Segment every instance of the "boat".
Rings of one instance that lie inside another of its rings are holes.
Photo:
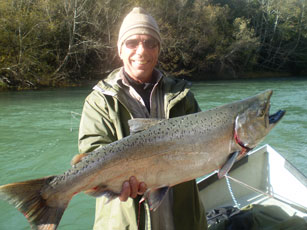
[[[198,180],[198,187],[200,191],[200,197],[207,211],[214,210],[224,207],[235,207],[239,209],[253,205],[272,206],[277,206],[290,216],[297,216],[304,219],[307,223],[307,177],[297,169],[280,154],[269,145],[265,145],[250,152],[240,160],[235,163],[227,175],[221,179],[218,179],[217,171],[205,176]]]

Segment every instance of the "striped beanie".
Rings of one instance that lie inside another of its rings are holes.
[[[124,19],[119,32],[118,41],[117,43],[119,55],[121,51],[121,47],[124,41],[129,37],[133,35],[143,34],[150,35],[156,39],[159,43],[160,46],[161,44],[161,38],[159,28],[156,21],[155,20],[151,15],[147,14],[145,10],[143,8],[139,7],[135,7]]]

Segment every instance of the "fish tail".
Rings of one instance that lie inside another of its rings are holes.
[[[33,230],[55,230],[57,227],[68,204],[70,200],[62,202],[60,206],[54,205],[48,205],[48,200],[44,199],[42,195],[42,189],[46,186],[48,186],[49,182],[55,177],[53,176],[49,177],[21,182],[4,185],[0,187],[0,198],[7,201],[14,206],[26,217],[30,224]]]

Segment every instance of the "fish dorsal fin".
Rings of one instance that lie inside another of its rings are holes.
[[[136,118],[128,121],[128,122],[130,129],[130,134],[134,134],[138,132],[140,132],[149,128],[150,127],[155,125],[162,121],[164,119],[148,118]]]
[[[81,161],[82,159],[83,158],[89,154],[85,153],[80,153],[82,154],[78,154],[73,157],[70,164],[73,166],[74,165]]]

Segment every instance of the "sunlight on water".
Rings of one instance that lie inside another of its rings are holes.
[[[90,88],[77,89],[65,89],[17,92],[0,92],[0,151],[1,157],[0,166],[1,184],[62,173],[70,167],[70,160],[78,152],[77,139],[80,114],[82,110],[84,99],[91,90]],[[280,79],[276,80],[254,81],[242,81],[194,82],[192,89],[203,111],[208,109],[253,95],[269,88],[274,90],[272,101],[271,111],[275,112],[279,109],[285,109],[287,113],[281,122],[272,131],[263,142],[269,144],[285,157],[307,176],[307,80],[299,80]],[[63,217],[59,229],[64,230],[78,230],[91,229],[94,218],[95,199],[82,194],[74,197]],[[30,228],[22,214],[4,202],[0,200],[0,230],[25,230]]]

